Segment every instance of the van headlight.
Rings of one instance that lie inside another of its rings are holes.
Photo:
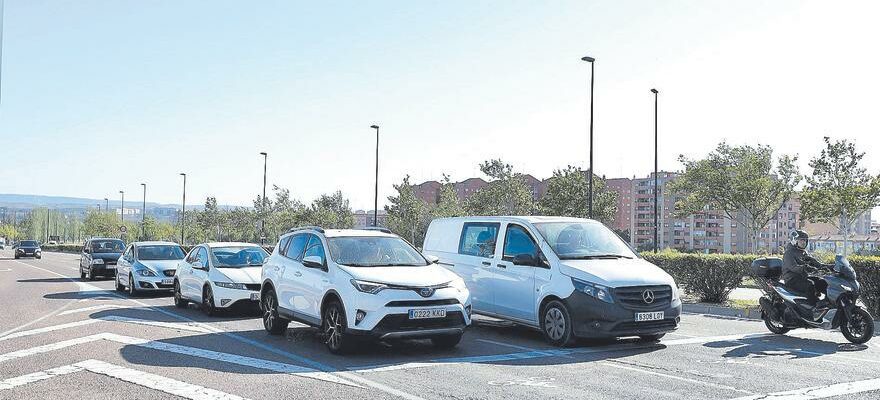
[[[213,283],[217,286],[223,288],[230,289],[247,290],[247,289],[246,285],[242,283],[220,282],[214,281]]]
[[[605,286],[573,278],[571,278],[575,289],[599,300],[610,304],[614,302],[609,288]]]
[[[353,279],[349,282],[359,291],[366,293],[373,294],[377,294],[388,287],[384,284],[366,281],[362,281]]]

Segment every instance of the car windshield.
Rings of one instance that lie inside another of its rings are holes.
[[[182,260],[185,256],[184,252],[180,246],[174,245],[148,245],[146,246],[139,246],[137,249],[137,255],[139,260]]]
[[[636,257],[633,251],[612,231],[599,222],[572,222],[534,223],[537,229],[557,255],[563,260],[609,258],[632,258]]]
[[[261,266],[268,255],[265,250],[257,246],[230,246],[226,247],[215,247],[210,250],[214,267],[223,268],[236,268],[252,266]]]
[[[30,240],[26,240],[20,242],[19,246],[26,247],[34,247],[38,246],[37,242],[35,241]]]
[[[415,249],[405,241],[398,237],[378,236],[366,236],[362,237],[337,237],[327,238],[331,257],[338,264],[360,267],[396,266],[424,266],[429,265],[425,258]]]
[[[120,240],[93,240],[91,243],[92,252],[97,253],[122,253],[124,249],[124,243]]]

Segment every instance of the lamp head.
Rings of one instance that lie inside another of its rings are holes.
[[[650,89],[652,93],[657,94],[660,92],[656,89],[652,88],[653,89]]]
[[[371,125],[370,128],[377,129],[379,129],[379,126],[374,124],[375,125]]]
[[[585,56],[581,58],[581,60],[592,63],[595,61],[595,58],[587,56]]]

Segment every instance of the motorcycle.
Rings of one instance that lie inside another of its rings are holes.
[[[811,304],[805,296],[787,290],[779,280],[782,270],[782,258],[757,258],[751,265],[752,274],[756,277],[764,294],[759,301],[762,312],[762,318],[770,332],[777,334],[784,334],[795,328],[808,328],[839,329],[846,339],[855,344],[863,344],[870,340],[874,333],[874,323],[872,317],[859,300],[861,286],[857,280],[856,273],[845,257],[838,255],[832,268],[812,274],[809,278],[814,284],[819,296],[824,295],[828,308],[816,308],[816,304]]]

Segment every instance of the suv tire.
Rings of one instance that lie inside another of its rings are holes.
[[[341,303],[334,300],[324,307],[321,329],[325,343],[329,351],[334,354],[345,354],[351,350],[354,339],[350,335],[346,333],[347,327],[347,322],[344,309]]]
[[[277,297],[273,289],[268,289],[261,297],[261,305],[262,317],[264,328],[269,334],[276,335],[280,335],[285,333],[288,327],[289,321],[281,317],[278,312],[278,304]]]

